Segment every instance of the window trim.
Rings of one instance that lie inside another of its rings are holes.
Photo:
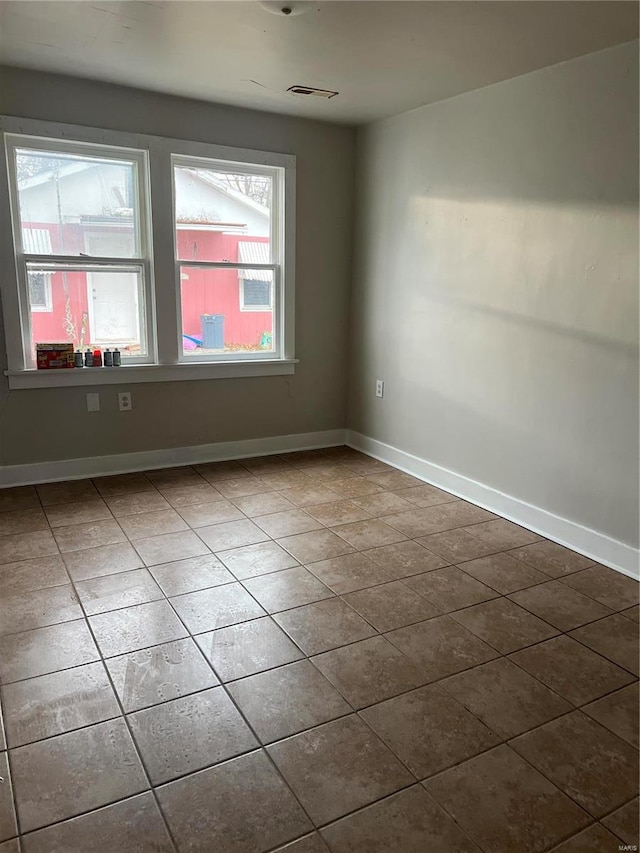
[[[0,115],[0,129],[3,149],[6,145],[5,134],[45,138],[49,149],[58,140],[146,151],[148,159],[148,194],[151,229],[148,281],[154,285],[153,314],[149,315],[148,337],[153,340],[156,363],[143,365],[128,364],[113,371],[107,368],[60,371],[39,371],[25,367],[21,330],[16,321],[22,315],[18,296],[17,259],[14,252],[11,217],[4,217],[0,230],[0,254],[6,261],[0,271],[0,290],[4,309],[9,388],[68,386],[199,378],[205,379],[286,374],[295,371],[295,232],[296,156],[173,138],[94,128]],[[180,361],[178,317],[175,300],[178,285],[174,252],[174,235],[171,155],[284,169],[280,226],[284,239],[282,266],[281,334],[282,344],[278,359],[270,352],[258,358],[251,352],[247,360],[234,354],[234,360]],[[6,162],[6,151],[2,150],[3,166],[0,170],[0,205],[10,206]]]

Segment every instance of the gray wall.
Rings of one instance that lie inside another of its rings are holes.
[[[355,272],[352,297],[352,337],[349,427],[629,544],[638,543],[638,45],[635,41],[367,126],[359,132]],[[375,378],[385,379],[385,399],[374,398]]]
[[[0,465],[157,449],[338,428],[345,426],[347,324],[351,265],[355,131],[350,128],[188,100],[67,77],[5,68],[0,69],[0,113],[33,118],[293,154],[297,156],[296,356],[301,360],[294,376],[139,384],[127,387],[133,392],[134,411],[124,414],[117,412],[117,386],[9,391],[5,377],[0,374]],[[86,413],[86,392],[100,390],[102,410],[98,415]],[[0,370],[6,370],[3,332],[0,328]]]

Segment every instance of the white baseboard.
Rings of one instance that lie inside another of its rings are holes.
[[[528,503],[426,460],[354,431],[348,431],[346,441],[348,445],[486,509],[590,558],[636,579],[640,578],[640,551],[602,533]]]
[[[104,456],[71,459],[0,467],[0,488],[124,473],[176,466],[197,464],[327,447],[344,444],[346,437],[346,429],[324,431],[200,445]]]

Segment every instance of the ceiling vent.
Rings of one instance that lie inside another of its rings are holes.
[[[287,91],[296,94],[308,96],[312,96],[329,99],[339,94],[337,91],[327,90],[312,87],[297,85],[289,87]]]

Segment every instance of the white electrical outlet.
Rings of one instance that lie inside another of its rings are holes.
[[[87,407],[87,412],[96,412],[100,411],[100,399],[98,393],[89,393],[86,395]]]
[[[122,392],[118,394],[119,411],[128,411],[132,410],[132,399],[131,392]]]
[[[384,394],[384,381],[382,380],[376,380],[376,397],[381,398],[383,398]]]

